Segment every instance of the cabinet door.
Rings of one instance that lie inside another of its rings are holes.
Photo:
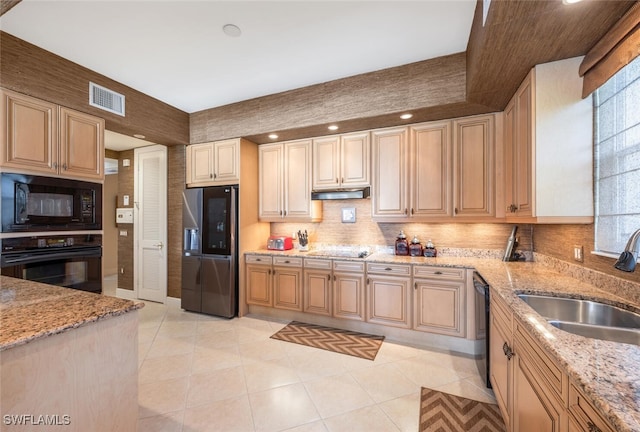
[[[305,269],[304,274],[303,301],[303,310],[304,312],[330,316],[332,311],[331,304],[332,297],[331,294],[332,289],[331,278],[331,271],[318,269],[308,270]]]
[[[521,355],[517,355],[512,359],[515,361],[514,370],[514,404],[513,429],[519,432],[560,432],[562,428],[564,412],[564,408],[550,399],[540,384],[540,380],[535,371],[528,367],[528,359]]]
[[[514,99],[515,113],[514,147],[515,151],[514,155],[514,170],[516,203],[516,215],[520,217],[528,217],[532,216],[533,206],[532,183],[533,177],[532,167],[533,147],[533,126],[532,121],[533,117],[532,110],[533,91],[529,75],[517,92]]]
[[[410,328],[410,307],[411,303],[409,298],[410,278],[391,277],[382,275],[370,275],[367,280],[367,313],[366,317],[368,322],[403,328]]]
[[[246,265],[246,303],[251,304],[273,307],[271,291],[271,277],[272,275],[271,266],[257,265]]]
[[[511,395],[512,379],[512,365],[513,363],[507,354],[512,347],[512,340],[510,318],[502,314],[496,306],[497,301],[492,298],[490,320],[490,350],[488,358],[490,358],[490,379],[496,399],[505,422],[507,431],[512,430],[510,426],[512,409],[512,399]]]
[[[61,174],[88,179],[104,179],[104,120],[100,118],[65,108],[60,108],[60,138],[59,161],[59,170]]]
[[[407,129],[402,128],[372,131],[373,151],[373,179],[372,216],[395,219],[400,219],[408,217],[407,189],[408,185],[408,162]]]
[[[493,147],[494,135],[493,128],[494,122],[493,115],[454,120],[454,127],[454,217],[490,217],[494,215],[494,162]]]
[[[53,165],[58,163],[58,107],[53,104],[6,90],[1,90],[2,102],[0,106],[0,119],[3,123],[4,132],[0,136],[0,164],[4,167],[28,169],[48,174],[57,173],[57,168]]]
[[[340,150],[340,140],[337,136],[313,139],[313,189],[316,190],[336,188],[340,186]]]
[[[311,218],[311,140],[305,140],[303,141],[285,143],[284,151],[285,159],[284,164],[284,216],[288,218]]]
[[[214,143],[203,143],[201,144],[195,144],[187,146],[186,171],[187,183],[207,183],[213,181]]]
[[[229,140],[217,142],[214,145],[214,156],[213,160],[214,164],[213,175],[214,181],[223,184],[233,184],[239,182],[239,169],[240,139],[232,139],[234,140]]]
[[[434,123],[411,127],[411,148],[412,160],[410,186],[411,184],[411,215],[416,217],[431,216],[449,217],[452,213],[451,196],[452,172],[451,147],[451,123],[447,121]]]
[[[283,214],[283,144],[275,144],[273,145],[265,145],[259,146],[259,217],[263,220],[278,220],[282,218]]]
[[[365,133],[358,133],[340,136],[341,146],[340,160],[341,166],[340,171],[341,175],[340,182],[342,187],[347,188],[367,186],[370,185],[370,135],[368,131]]]
[[[276,308],[302,311],[302,268],[274,267],[273,288],[274,297],[273,306]]]
[[[464,282],[454,282],[418,279],[414,283],[416,308],[415,313],[414,328],[418,330],[461,337],[465,337],[465,320],[463,319],[465,286]]]
[[[333,300],[334,304],[333,313],[333,317],[362,321],[364,320],[364,288],[365,278],[363,273],[344,273],[334,274],[333,293]]]
[[[503,131],[504,153],[505,175],[505,195],[506,213],[507,217],[514,215],[517,208],[516,162],[516,139],[515,135],[516,123],[516,111],[514,102],[512,99],[505,109],[504,114],[504,127]]]

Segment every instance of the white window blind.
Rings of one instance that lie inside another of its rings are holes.
[[[618,254],[625,248],[627,241],[633,232],[640,228],[640,56],[622,69],[594,93],[594,123],[595,139],[594,146],[596,198],[595,243],[595,252]]]

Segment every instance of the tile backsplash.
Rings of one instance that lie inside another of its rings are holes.
[[[318,223],[271,223],[271,235],[291,235],[299,230],[308,230],[311,248],[314,243],[352,245],[393,246],[399,231],[403,230],[410,242],[415,234],[423,245],[431,238],[437,249],[452,248],[489,249],[504,250],[513,225],[507,224],[414,223],[376,223],[371,218],[371,202],[368,198],[361,200],[339,200],[323,202],[323,221]],[[532,252],[531,226],[527,224],[518,225],[518,234],[519,244],[516,251]],[[356,216],[356,223],[342,223],[342,208],[355,208]]]

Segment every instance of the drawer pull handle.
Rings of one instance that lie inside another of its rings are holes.
[[[331,275],[327,275],[328,281],[332,280],[331,279]]]
[[[510,360],[515,354],[505,341],[505,343],[503,345],[503,351],[508,360]]]
[[[600,428],[592,422],[588,420],[587,424],[589,432],[602,432]]]
[[[392,268],[388,267],[384,269],[386,270],[384,271],[392,271]]]
[[[437,271],[433,273],[436,275],[440,275],[444,274],[440,271]]]
[[[259,258],[257,258],[256,261],[258,262],[263,261]]]
[[[288,264],[291,262],[289,260],[285,260],[284,263]]]

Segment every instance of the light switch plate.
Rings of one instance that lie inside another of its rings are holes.
[[[356,209],[354,208],[342,208],[342,223],[355,223],[356,221]]]

